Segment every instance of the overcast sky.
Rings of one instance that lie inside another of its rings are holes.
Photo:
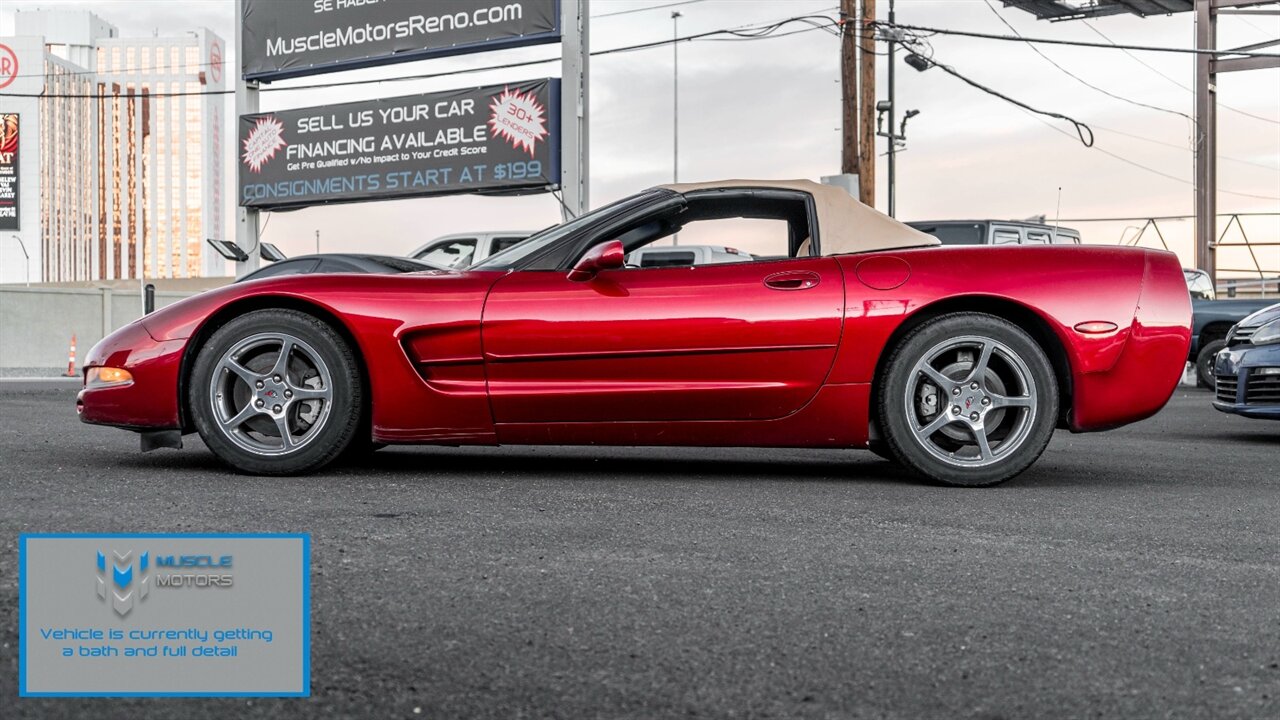
[[[921,111],[908,126],[908,149],[898,156],[898,216],[905,219],[1053,216],[1060,186],[1062,218],[1175,215],[1192,213],[1190,122],[1176,114],[1137,106],[1102,94],[1054,67],[1025,44],[939,35],[930,39],[937,60],[1034,107],[1070,115],[1094,127],[1097,149],[1084,148],[1066,123],[1034,116],[933,69],[921,74],[898,61],[898,107]],[[681,43],[679,52],[681,181],[741,177],[816,178],[839,171],[839,40],[826,32],[812,31],[775,39]],[[595,206],[672,178],[672,48],[666,47],[594,58],[591,69],[591,204]],[[468,230],[539,228],[559,220],[557,202],[544,195],[520,198],[451,197],[312,208],[273,215],[262,237],[292,255],[312,251],[320,229],[321,249],[405,253],[435,235]],[[1219,117],[1221,212],[1280,212],[1280,69],[1222,75],[1218,87],[1219,102],[1270,121],[1223,109]],[[672,37],[671,9],[681,10],[680,35],[750,25],[808,13],[833,14],[838,0],[702,0],[678,6],[600,17],[591,23],[591,48],[598,50]],[[1042,45],[1043,53],[1082,79],[1115,95],[1182,113],[1192,113],[1193,73],[1191,55],[1138,53],[1171,81],[1119,51]],[[12,10],[59,6],[89,8],[130,35],[179,32],[204,24],[232,43],[235,17],[231,0],[83,0],[63,2],[10,0],[0,20],[0,34],[12,33]],[[263,93],[263,111],[559,75],[556,62],[511,70],[473,73],[428,81],[386,82],[333,90]],[[897,0],[900,23],[1008,34],[984,0]],[[1191,13],[1163,17],[1107,17],[1090,22],[1116,42],[1190,48],[1194,39]],[[559,56],[553,45],[329,75],[322,79],[382,78]],[[1084,23],[1047,23],[993,1],[1001,16],[1027,36],[1100,41]],[[1227,18],[1220,19],[1220,47],[1232,47],[1280,37],[1280,17]],[[673,0],[592,0],[593,16],[665,5]],[[1115,243],[1128,223],[1078,225],[1089,242]],[[1189,265],[1191,222],[1164,224],[1166,237]],[[1246,229],[1253,239],[1280,241],[1280,218],[1246,220]],[[1263,266],[1280,271],[1280,247],[1258,249]],[[1219,266],[1251,265],[1247,255],[1226,253]],[[885,162],[878,163],[879,208],[885,209]],[[1177,179],[1164,177],[1105,154],[1103,149]],[[878,63],[880,97],[887,95],[884,58]],[[880,0],[880,17],[886,18],[888,1]],[[236,177],[229,157],[225,177]]]

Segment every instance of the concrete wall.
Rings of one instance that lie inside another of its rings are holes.
[[[82,362],[88,350],[108,333],[142,316],[143,308],[141,292],[136,289],[129,290],[102,288],[27,288],[19,286],[0,286],[0,370],[8,368],[66,368],[69,343],[73,332],[77,339],[77,367]],[[158,291],[156,295],[156,308],[163,307],[195,293],[190,292]]]

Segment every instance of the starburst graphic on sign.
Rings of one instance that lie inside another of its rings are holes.
[[[515,149],[525,149],[532,157],[535,153],[535,143],[546,138],[548,134],[545,122],[545,109],[532,92],[522,92],[504,88],[503,92],[491,101],[491,116],[488,123],[495,135],[507,139]]]
[[[266,116],[257,120],[255,124],[243,142],[244,151],[242,157],[244,162],[252,172],[257,173],[261,171],[262,166],[274,157],[276,152],[287,145],[283,137],[284,126],[281,122],[272,116]]]

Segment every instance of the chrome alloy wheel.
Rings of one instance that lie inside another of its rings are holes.
[[[215,367],[209,382],[209,400],[218,429],[239,448],[258,455],[275,456],[291,453],[306,445],[321,431],[328,420],[333,402],[333,380],[329,369],[314,348],[300,339],[287,333],[272,332],[256,334],[241,340],[224,353]]]
[[[931,455],[948,464],[959,467],[982,467],[996,463],[1014,453],[1030,434],[1038,408],[1035,380],[1025,361],[1006,344],[977,334],[948,339],[932,347],[915,364],[905,388],[904,405],[915,441]]]

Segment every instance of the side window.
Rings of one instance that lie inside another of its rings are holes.
[[[679,265],[696,265],[783,259],[790,257],[790,226],[786,220],[753,218],[721,218],[689,222],[682,226],[677,233],[669,238],[657,241],[639,254],[641,267],[669,267]],[[672,245],[673,239],[678,241],[678,245]],[[656,255],[660,260],[652,260]]]
[[[1018,244],[1020,241],[1020,234],[1018,231],[1009,229],[998,229],[994,231],[992,244],[998,245],[1007,244]]]
[[[1041,231],[1034,231],[1028,230],[1027,235],[1026,244],[1031,245],[1045,245],[1050,244],[1050,236],[1048,233]]]
[[[934,236],[944,245],[979,245],[984,243],[984,227],[980,224],[955,223],[951,224],[939,224],[935,225],[916,223],[907,223],[912,227],[923,232]]]
[[[520,236],[512,236],[508,237],[497,237],[493,239],[490,254],[495,254],[520,243],[527,238]]]
[[[1185,275],[1187,282],[1190,296],[1194,299],[1200,299],[1211,300],[1215,299],[1215,292],[1207,274],[1199,272],[1187,272]]]
[[[430,246],[415,257],[426,262],[447,267],[465,267],[471,264],[475,251],[477,242],[476,238],[456,238],[441,241]]]
[[[773,261],[812,257],[820,251],[810,214],[811,197],[798,191],[729,190],[694,191],[685,195],[683,203],[675,204],[658,214],[645,216],[617,230],[613,237],[621,242],[627,255],[627,266],[633,269]]]

